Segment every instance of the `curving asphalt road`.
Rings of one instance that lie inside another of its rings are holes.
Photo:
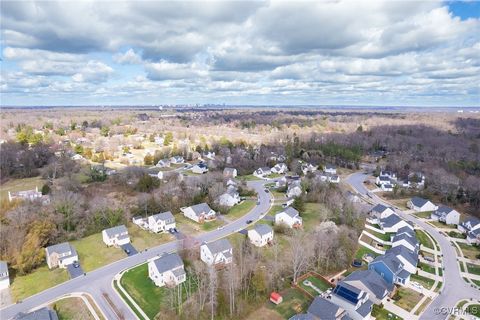
[[[480,297],[480,292],[466,283],[461,276],[458,265],[456,252],[452,245],[447,238],[438,232],[437,229],[411,215],[404,213],[395,207],[397,214],[406,220],[411,221],[423,228],[438,242],[441,251],[443,255],[443,265],[445,269],[443,273],[443,286],[441,292],[422,314],[419,319],[446,319],[453,310],[458,301],[462,299],[468,299],[472,298],[477,299]],[[367,179],[367,174],[360,172],[352,174],[345,181],[358,192],[366,196],[368,191],[365,187],[363,183]],[[373,194],[371,200],[376,204],[380,203],[389,206],[393,206]]]
[[[167,252],[175,251],[183,246],[183,240],[177,240],[157,246],[148,250],[115,262],[90,272],[83,277],[75,278],[52,288],[50,288],[30,297],[26,298],[23,302],[8,306],[0,310],[0,319],[10,319],[18,313],[32,310],[47,304],[61,296],[74,292],[85,292],[91,294],[101,310],[108,320],[119,319],[133,319],[137,318],[118,295],[112,287],[112,281],[115,275],[124,270],[145,262],[149,259]],[[264,191],[264,185],[268,181],[250,181],[246,183],[258,193],[259,203],[248,213],[242,217],[219,229],[204,233],[194,239],[199,242],[209,242],[229,235],[244,229],[247,225],[246,221],[251,220],[255,221],[260,219],[270,210],[271,194]],[[115,311],[105,297],[106,294],[109,300],[115,305]]]

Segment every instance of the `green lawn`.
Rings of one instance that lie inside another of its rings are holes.
[[[210,231],[216,229],[224,224],[223,222],[217,219],[218,220],[214,220],[201,224],[201,229],[204,231]]]
[[[429,219],[431,215],[431,212],[418,212],[414,213],[414,215],[420,218],[422,218]]]
[[[437,221],[430,221],[428,222],[438,228],[443,229],[451,229],[452,227],[453,226],[449,226],[444,223]]]
[[[468,313],[477,317],[480,317],[480,304],[472,304],[467,307],[466,310]]]
[[[135,225],[131,224],[128,228],[128,230],[131,240],[132,244],[138,251],[142,251],[147,248],[151,248],[157,246],[161,244],[175,240],[174,236],[168,233],[161,233],[157,234],[142,229]],[[81,262],[82,257],[79,257]]]
[[[434,292],[439,292],[442,288],[443,284],[440,280],[437,284],[436,289],[435,287]]]
[[[474,259],[478,259],[476,255],[480,255],[480,247],[478,246],[474,246],[463,243],[458,243],[458,244],[462,251],[464,256],[469,259],[476,260]]]
[[[58,269],[49,270],[47,264],[42,266],[31,273],[23,276],[18,276],[14,278],[11,287],[11,291],[13,300],[21,300],[25,298],[49,288],[66,281],[69,279],[68,272],[64,269]]]
[[[452,231],[451,230],[448,234],[450,237],[455,238],[462,239],[466,239],[466,235],[458,232]]]
[[[284,192],[282,192],[271,190],[273,191],[270,191],[272,195],[273,196],[275,201],[282,201],[282,202],[286,200],[287,200],[286,195]]]
[[[284,208],[280,205],[273,205],[269,211],[268,211],[267,215],[274,216],[276,215],[274,214],[281,212],[283,209]]]
[[[249,175],[240,176],[236,177],[240,180],[249,181],[260,180],[262,180],[252,174]]]
[[[480,265],[476,265],[469,263],[467,263],[467,268],[469,273],[477,275],[480,275]]]
[[[172,291],[177,289],[169,289],[165,287],[160,288],[154,285],[154,283],[148,278],[148,264],[145,263],[130,270],[124,273],[120,281],[122,286],[148,316],[153,319],[161,309],[167,309],[171,307],[167,303]],[[188,273],[187,276],[187,280],[182,285],[182,301],[186,301],[187,294],[195,291],[194,283]]]
[[[103,242],[101,233],[97,233],[81,239],[70,242],[77,251],[81,265],[84,271],[88,272],[113,262],[126,257],[126,255],[120,248],[108,247]]]
[[[410,281],[415,281],[417,282],[425,288],[427,289],[431,289],[435,281],[429,278],[424,277],[419,275],[413,274],[412,273]]]
[[[471,281],[475,284],[480,287],[480,280],[475,280],[471,279]]]
[[[355,259],[362,259],[363,256],[368,253],[375,257],[379,256],[379,254],[361,245],[359,245],[358,249],[355,256]]]
[[[434,249],[433,243],[432,242],[425,232],[421,230],[415,230],[416,236],[419,242],[424,246],[431,249]]]
[[[418,265],[419,268],[424,271],[432,274],[435,274],[435,270],[436,268],[428,264],[422,262],[421,261]]]
[[[418,308],[415,312],[415,315],[418,315],[423,312],[424,309],[430,304],[432,300],[431,298],[427,298]]]
[[[382,240],[386,241],[390,241],[393,234],[391,233],[387,233],[383,234],[372,230],[370,229],[365,229],[365,231],[373,235]]]
[[[323,217],[322,218],[323,205],[318,203],[306,203],[304,212],[300,212],[300,216],[302,217],[303,223],[303,228],[308,231],[313,229],[322,221]]]
[[[283,176],[282,174],[272,173],[266,177],[269,178],[273,179],[278,178]]]
[[[230,209],[226,215],[227,219],[233,220],[237,219],[245,215],[246,214],[255,207],[257,201],[253,200],[245,200],[240,203],[234,206]]]
[[[290,289],[285,290],[280,293],[283,298],[283,302],[278,305],[276,305],[270,302],[267,303],[267,307],[276,311],[285,319],[289,319],[296,314],[305,312],[308,308],[312,301],[313,300],[309,298],[304,294],[298,290],[293,288],[288,288]]]
[[[45,181],[39,176],[37,177],[18,179],[13,179],[8,181],[0,186],[0,201],[8,201],[8,192],[15,192],[28,190],[35,189],[37,186],[40,192],[42,187]]]
[[[374,304],[372,310],[372,316],[379,320],[403,320],[402,318],[385,309],[384,308]]]
[[[309,281],[315,286],[323,292],[324,292],[330,288],[332,288],[328,282],[322,279],[313,276],[309,276],[309,277],[297,284],[301,287],[311,294],[311,295],[315,297],[315,296],[319,295],[319,293],[311,287],[306,285],[303,283],[305,280]]]
[[[55,311],[56,310],[59,320],[86,320],[95,319],[81,298],[75,297],[67,298],[57,301],[51,305]]]
[[[400,296],[399,297],[394,303],[400,307],[408,311],[411,311],[417,304],[421,299],[422,295],[416,291],[413,290],[408,288],[400,287],[399,287],[396,295]]]

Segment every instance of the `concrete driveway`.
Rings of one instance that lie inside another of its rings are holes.
[[[121,248],[127,255],[127,256],[131,256],[137,254],[138,252],[133,246],[131,243],[129,243],[122,245]]]
[[[67,265],[67,270],[69,274],[71,279],[73,279],[77,277],[85,275],[84,274],[84,272],[80,265],[78,264],[76,268],[73,263],[69,265]]]

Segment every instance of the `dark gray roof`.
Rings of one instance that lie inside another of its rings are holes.
[[[444,216],[453,211],[455,210],[447,206],[439,206],[439,208],[433,213],[440,216]]]
[[[273,230],[269,225],[263,224],[259,224],[254,227],[254,230],[261,236],[271,233]]]
[[[171,254],[166,254],[154,260],[154,263],[159,272],[161,273],[183,266],[183,262],[179,255],[176,253],[169,253]]]
[[[411,202],[414,206],[419,207],[421,207],[426,204],[429,200],[423,198],[417,197],[413,197],[411,198]]]
[[[309,314],[298,314],[293,316],[288,320],[316,320],[316,318]]]
[[[366,300],[357,310],[356,308],[356,312],[365,317],[371,312],[373,304],[373,302],[369,300]]]
[[[151,216],[156,222],[161,221],[167,221],[167,222],[175,220],[173,214],[169,211],[166,212],[164,212],[156,214]]]
[[[232,249],[232,245],[230,243],[227,239],[223,238],[216,241],[211,242],[206,244],[210,251],[213,255],[224,251]]]
[[[406,279],[407,278],[411,275],[407,270],[404,269],[398,273],[397,276],[402,279]]]
[[[3,261],[0,261],[0,274],[8,273],[8,267],[7,262]]]
[[[16,320],[58,320],[58,318],[57,313],[53,310],[49,308],[45,307],[42,308],[28,313],[20,313],[16,315],[13,319]]]
[[[299,213],[295,208],[291,207],[288,207],[281,212],[284,212],[291,217],[294,218],[299,215]]]
[[[76,253],[75,249],[67,242],[63,242],[65,243],[62,243],[50,246],[46,248],[48,255],[50,255],[53,253],[62,254],[66,253],[71,252],[72,255],[75,255]]]
[[[398,234],[398,233],[393,237],[392,242],[393,243],[403,240],[407,241],[410,244],[414,247],[415,247],[419,244],[417,239],[415,238],[417,237],[412,237],[407,234],[403,233],[404,234]]]
[[[336,167],[337,166],[328,164],[324,166],[326,167],[324,168],[329,169],[336,169]]]
[[[417,265],[418,261],[418,254],[415,252],[410,251],[410,250],[403,246],[398,246],[387,250],[385,254],[385,255],[390,254],[392,254],[396,256],[401,256],[405,258],[408,262],[415,266]]]
[[[390,181],[390,178],[384,176],[380,176],[379,179],[381,181]]]
[[[403,220],[396,214],[392,214],[387,217],[381,219],[380,222],[384,227],[390,227],[394,226]]]
[[[119,234],[126,232],[128,233],[128,231],[125,225],[121,225],[119,226],[118,226],[107,229],[104,230],[108,237],[113,237]]]
[[[389,284],[377,273],[373,270],[358,270],[360,271],[355,271],[346,277],[341,283],[348,283],[351,281],[359,281],[363,283],[379,300],[383,299],[388,293],[388,292],[393,290],[393,285]]]
[[[208,213],[211,209],[207,203],[202,203],[198,204],[191,206],[191,208],[197,216]]]
[[[465,227],[469,224],[472,227],[477,226],[475,225],[480,224],[480,219],[479,219],[475,217],[471,217],[467,219],[460,224],[461,225]],[[466,228],[470,230],[470,227]]]
[[[335,319],[335,317],[340,308],[340,307],[328,300],[324,298],[320,297],[316,297],[312,303],[309,307],[307,312],[312,315],[321,319]]]
[[[394,274],[396,274],[402,270],[403,266],[403,265],[399,259],[393,254],[387,254],[379,256],[373,260],[370,264],[381,263],[385,264]]]
[[[374,206],[371,210],[371,211],[381,213],[385,211],[385,210],[389,208],[390,207],[387,207],[381,204],[378,204]]]
[[[415,237],[415,233],[413,229],[407,226],[400,227],[397,231],[396,235],[407,234],[413,236],[411,237]]]

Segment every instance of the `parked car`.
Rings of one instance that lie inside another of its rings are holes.
[[[250,224],[254,221],[250,220],[247,220],[246,223],[248,224]]]
[[[130,254],[130,250],[128,249],[124,249],[124,251],[127,255]]]
[[[78,262],[79,261],[75,261],[73,264],[74,269],[75,268],[79,268],[80,266]]]

